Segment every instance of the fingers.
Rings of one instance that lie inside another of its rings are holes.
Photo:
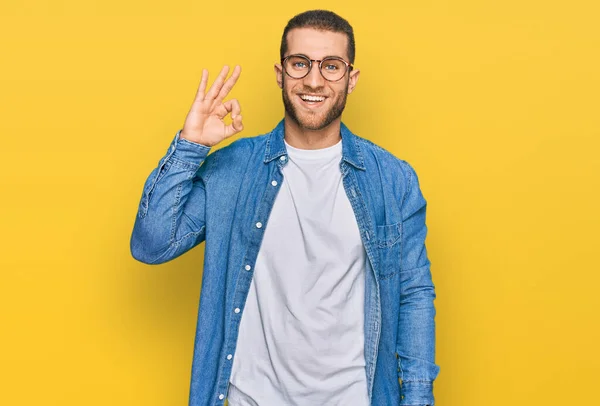
[[[227,115],[231,113],[232,120],[241,113],[241,107],[237,99],[232,99],[220,104],[213,109],[214,114],[220,119],[224,119]]]
[[[216,97],[215,104],[220,104],[225,98],[229,93],[234,86],[238,79],[241,73],[241,67],[238,65],[236,65],[232,74],[229,78],[224,84]]]
[[[229,66],[225,65],[222,69],[207,93],[205,98],[211,100],[215,99],[219,93],[225,81],[225,79],[229,71]]]
[[[230,125],[226,126],[225,129],[226,137],[231,136],[243,130],[243,126],[241,112],[241,107],[239,101],[236,99],[232,99],[222,104],[222,105],[227,112],[231,114],[232,121]]]
[[[202,78],[194,101],[214,100],[211,105],[214,108],[221,104],[226,96],[227,96],[237,81],[241,73],[241,66],[236,65],[232,74],[226,82],[225,80],[229,71],[229,67],[225,65],[212,85],[206,94],[206,89],[208,81],[208,70],[203,69]]]
[[[207,69],[203,69],[201,81],[195,98],[196,101],[203,101],[205,97],[205,92],[208,80],[208,71]]]
[[[229,137],[243,130],[243,126],[241,114],[241,108],[239,102],[235,99],[223,102],[224,99],[232,89],[240,76],[241,70],[240,66],[236,65],[231,76],[227,79],[229,68],[226,64],[222,69],[207,93],[206,91],[208,80],[208,70],[203,69],[202,76],[195,99],[194,103],[186,119],[186,123],[191,115],[197,121],[196,125],[203,126],[208,129],[213,124],[206,124],[211,117],[216,118],[223,121],[227,115],[231,114],[231,124],[227,125],[223,122],[225,136]]]
[[[231,99],[224,103],[224,105],[227,111],[231,113],[231,118],[234,119],[241,113],[241,107],[239,101],[236,99]]]
[[[242,116],[238,115],[235,119],[233,119],[231,124],[225,127],[225,131],[226,137],[229,137],[243,130]]]

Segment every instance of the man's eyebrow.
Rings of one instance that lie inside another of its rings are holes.
[[[328,56],[324,56],[321,60],[323,60],[329,58],[337,58],[346,60],[342,57],[337,55],[326,55]],[[308,55],[300,53],[294,53],[296,54],[291,54],[287,56],[293,56],[291,55],[298,56],[302,56],[307,58],[308,59],[313,59],[308,56]]]

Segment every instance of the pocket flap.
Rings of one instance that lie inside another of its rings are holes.
[[[377,225],[376,229],[378,244],[379,247],[382,248],[390,247],[396,244],[401,238],[402,224],[400,221],[399,223],[388,225]]]

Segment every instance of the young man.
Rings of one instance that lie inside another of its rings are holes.
[[[347,95],[354,90],[360,74],[353,66],[355,51],[353,30],[346,20],[331,12],[318,10],[296,15],[284,29],[281,47],[281,62],[275,65],[276,82],[282,90],[285,117],[272,132],[258,137],[242,138],[208,156],[211,147],[243,130],[241,111],[237,100],[223,101],[241,74],[237,66],[228,80],[226,66],[206,93],[208,72],[204,70],[198,92],[183,127],[145,183],[131,240],[132,255],[143,263],[156,264],[171,260],[206,240],[204,270],[192,372],[190,406],[222,405],[227,397],[231,406],[411,405],[416,406],[433,405],[433,382],[439,371],[435,363],[434,292],[426,250],[425,202],[413,167],[377,146],[353,134],[341,121]],[[230,113],[233,122],[226,126],[222,120]]]

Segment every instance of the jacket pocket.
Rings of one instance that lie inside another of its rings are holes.
[[[395,224],[385,225],[380,225],[376,226],[376,232],[379,257],[379,276],[382,278],[389,277],[399,272],[401,268],[401,257],[402,223],[400,222]]]

